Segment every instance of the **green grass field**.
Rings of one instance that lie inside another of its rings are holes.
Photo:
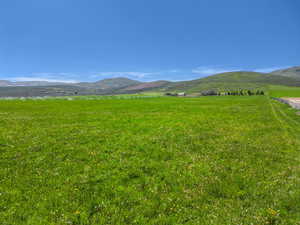
[[[300,116],[296,115],[296,111],[265,96],[223,96],[217,97],[183,98],[162,97],[158,98],[85,100],[25,100],[0,101],[0,224],[57,225],[71,224],[75,225],[102,224],[122,225],[127,224],[166,224],[215,225],[240,224],[246,225],[255,224],[300,224],[300,132]],[[276,90],[272,95],[280,95]]]
[[[300,97],[300,87],[296,87],[278,86],[269,86],[269,95],[273,97]]]

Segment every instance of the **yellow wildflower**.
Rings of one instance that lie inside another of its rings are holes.
[[[273,215],[271,216],[275,216],[279,213],[277,211],[271,208],[268,209],[269,214]]]

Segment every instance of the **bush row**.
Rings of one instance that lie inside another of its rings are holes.
[[[227,91],[223,91],[207,90],[208,91],[203,91],[202,90],[201,95],[206,96],[217,96],[226,95],[243,96],[262,95],[264,95],[265,94],[263,90],[245,90]]]

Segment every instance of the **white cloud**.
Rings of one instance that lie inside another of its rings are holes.
[[[174,70],[169,70],[166,72],[173,73],[177,73],[181,71],[177,69],[172,69]]]
[[[73,77],[77,75],[76,73],[62,72],[52,73],[54,72],[37,72],[39,73],[34,73],[30,74],[33,76],[42,77],[57,77],[62,76],[69,77]]]
[[[228,69],[217,67],[199,67],[197,68],[192,70],[192,73],[194,73],[202,75],[210,75],[222,73],[236,71],[240,71],[240,69],[229,69],[228,67]]]
[[[139,72],[97,72],[99,73],[94,73],[91,75],[94,79],[95,78],[99,76],[104,77],[102,76],[111,77],[121,77],[123,76],[128,77],[128,76],[130,77],[141,78],[139,79],[144,78],[151,75],[156,74],[156,73]]]
[[[271,67],[267,68],[269,67],[265,68],[255,69],[254,72],[268,73],[272,72],[276,70],[279,70],[287,67]]]
[[[52,73],[54,72],[42,72],[34,73],[23,75],[12,75],[8,77],[7,76],[0,79],[4,79],[14,81],[39,81],[58,82],[71,83],[75,83],[83,81],[93,81],[107,78],[126,77],[133,79],[145,79],[150,78],[156,74],[156,75],[160,74],[157,72],[153,73],[145,72],[120,72],[116,71],[118,72],[84,72],[86,73],[80,72],[76,73],[62,72]]]
[[[15,81],[23,82],[30,81],[39,81],[54,82],[71,83],[75,83],[79,82],[77,80],[67,79],[55,79],[40,77],[11,77],[10,80]]]
[[[216,67],[199,67],[197,68],[192,70],[192,73],[199,74],[205,76],[211,75],[228,72],[243,71],[251,71],[256,72],[267,73],[284,68],[288,68],[286,67],[269,67],[253,69],[238,68],[234,68]]]
[[[276,70],[281,69],[286,67],[269,67],[253,69],[238,68],[221,66],[201,66],[191,70],[177,69],[162,70],[153,72],[118,71],[114,72],[111,71],[107,72],[66,72],[42,72],[27,74],[16,74],[12,75],[3,77],[0,76],[0,79],[15,81],[39,81],[56,82],[73,83],[77,83],[83,81],[90,82],[104,79],[108,78],[125,77],[132,79],[135,79],[143,81],[166,80],[171,80],[175,81],[180,80],[189,80],[197,78],[201,75],[203,77],[220,73],[236,71],[251,71],[267,73]]]

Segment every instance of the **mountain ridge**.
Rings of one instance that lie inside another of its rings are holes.
[[[293,67],[287,68],[273,71],[272,73],[271,71],[271,74],[276,75],[288,77],[295,78],[300,80],[300,66],[295,66]]]
[[[94,82],[78,82],[74,83],[68,82],[62,82],[42,81],[14,81],[4,80],[0,80],[0,87],[12,86],[29,86],[27,87],[34,86],[47,86],[66,85],[72,85],[76,86],[87,85],[85,86],[94,85],[100,85],[100,86],[104,83],[109,83],[109,82],[113,83],[113,85],[117,83],[121,84],[118,86],[122,87],[128,85],[142,83],[139,81],[134,80],[124,77],[117,77],[115,78],[110,78],[104,79]]]
[[[6,87],[11,86],[9,87],[22,86],[42,86],[57,85],[61,85],[70,84],[72,83],[59,82],[41,81],[14,81],[4,80],[0,80],[0,87]]]
[[[198,93],[207,90],[220,90],[253,89],[262,88],[268,85],[300,86],[300,79],[293,77],[270,73],[263,73],[247,71],[236,71],[232,72],[229,72],[217,74],[189,81],[180,81],[174,82],[162,80],[147,82],[143,82],[123,77],[110,78],[101,80],[94,82],[64,83],[57,83],[46,82],[38,83],[39,82],[32,83],[37,86],[22,86],[23,82],[18,82],[19,86],[10,86],[10,81],[0,80],[0,85],[9,85],[0,87],[0,97],[21,96],[57,96],[80,95],[103,95],[120,94],[139,93],[147,91],[162,92],[177,92]],[[28,81],[24,84],[33,84]],[[38,84],[43,84],[42,86]]]

